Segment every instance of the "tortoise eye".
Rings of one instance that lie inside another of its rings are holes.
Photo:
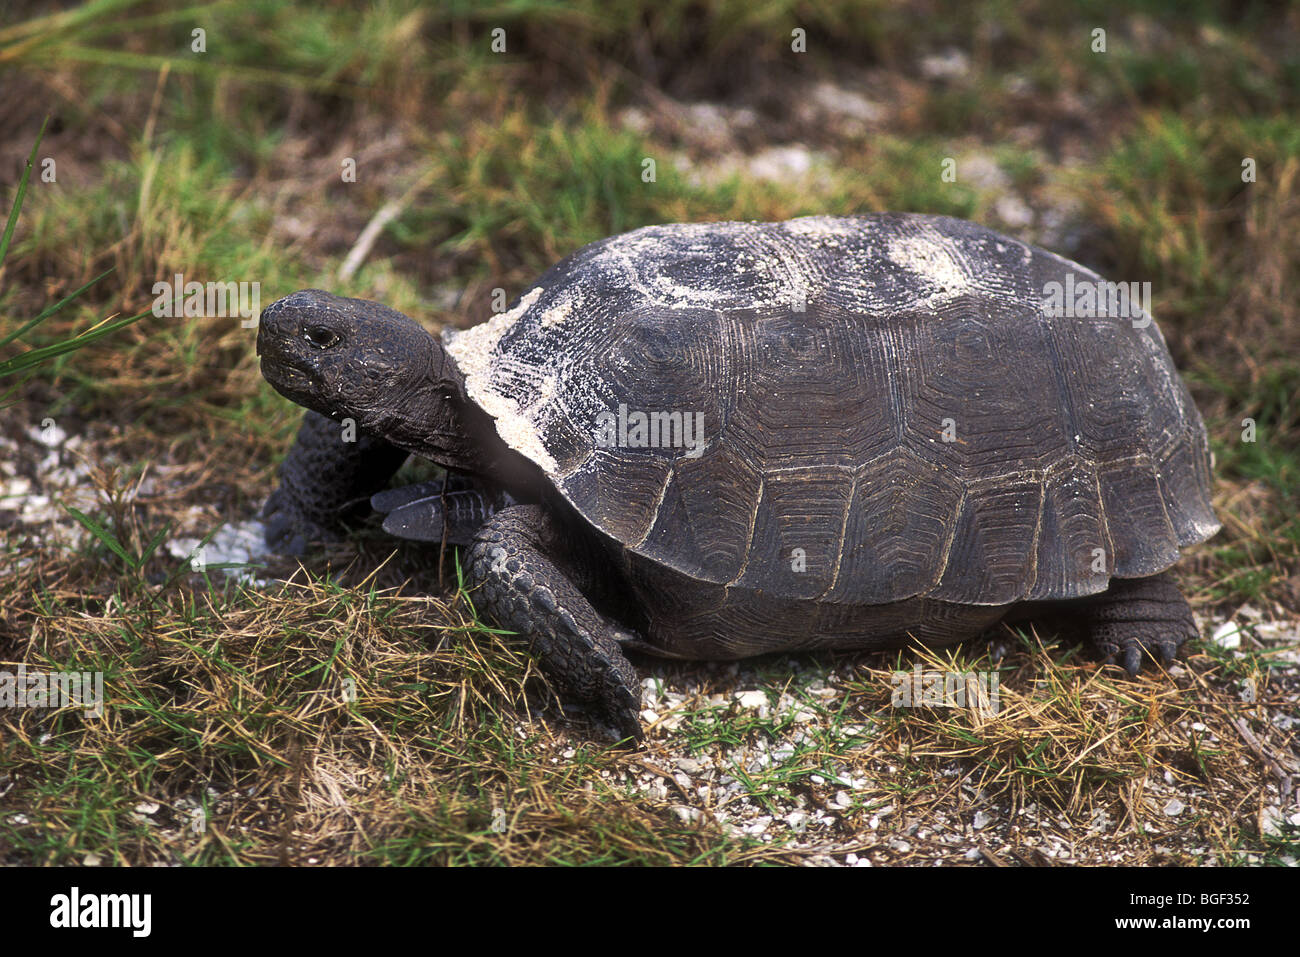
[[[320,325],[307,327],[304,331],[304,337],[315,346],[322,348],[329,348],[335,345],[340,341],[340,337],[330,329]]]

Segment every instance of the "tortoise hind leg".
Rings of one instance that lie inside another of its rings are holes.
[[[262,514],[266,524],[265,538],[269,547],[283,554],[303,555],[311,542],[338,540],[341,536],[344,521],[365,505],[370,495],[384,486],[409,454],[376,437],[358,431],[355,441],[344,441],[343,426],[323,415],[309,410],[304,417],[295,442],[279,469],[280,483],[265,504]]]
[[[1109,590],[1088,600],[1082,607],[1091,642],[1100,656],[1108,663],[1118,661],[1131,676],[1136,676],[1145,656],[1154,657],[1166,665],[1172,661],[1185,641],[1199,636],[1189,604],[1167,572],[1150,577],[1135,579],[1113,579]]]
[[[541,667],[563,699],[589,705],[613,724],[620,736],[640,740],[640,685],[636,671],[620,649],[620,642],[630,635],[599,613],[575,583],[598,575],[600,557],[566,546],[563,533],[543,508],[536,505],[517,505],[500,510],[479,529],[469,553],[469,577],[483,612],[500,626],[527,637]]]

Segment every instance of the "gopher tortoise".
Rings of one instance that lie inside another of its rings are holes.
[[[262,313],[257,342],[263,375],[281,394],[310,409],[266,507],[268,542],[285,552],[337,535],[346,517],[368,499],[396,536],[463,545],[477,607],[499,626],[524,634],[562,699],[587,705],[624,735],[639,737],[640,686],[625,649],[678,658],[727,659],[781,651],[944,645],[977,635],[1003,618],[1063,611],[1084,625],[1100,656],[1135,673],[1145,657],[1167,663],[1196,632],[1189,606],[1165,570],[1219,528],[1209,500],[1211,465],[1203,422],[1141,300],[1067,259],[965,221],[937,216],[884,214],[648,227],[590,244],[557,263],[506,310],[475,327],[434,338],[410,318],[377,303],[307,289],[280,299]],[[447,468],[447,480],[380,492],[409,452]]]

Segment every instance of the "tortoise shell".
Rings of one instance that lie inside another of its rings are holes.
[[[476,328],[444,334],[446,348],[464,375],[468,398],[492,416],[501,440],[537,465],[581,517],[634,555],[697,580],[789,600],[876,605],[917,597],[977,606],[1084,596],[1106,590],[1110,578],[1151,576],[1176,563],[1180,548],[1203,541],[1219,528],[1209,503],[1210,463],[1204,426],[1156,326],[1144,312],[1083,316],[1068,292],[1104,282],[1079,264],[968,222],[935,216],[885,214],[843,218],[811,217],[780,223],[713,223],[647,227],[585,246],[557,264],[509,309]],[[1064,308],[1045,308],[1058,288]]]

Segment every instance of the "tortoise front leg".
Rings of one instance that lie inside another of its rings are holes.
[[[309,410],[304,417],[295,442],[279,469],[280,485],[268,498],[262,513],[266,525],[265,538],[269,547],[283,554],[303,555],[310,543],[340,539],[344,522],[366,505],[371,494],[384,486],[409,454],[376,437],[357,432],[355,442],[344,441],[342,425],[323,415]]]
[[[595,576],[597,556],[578,554],[564,544],[563,534],[547,511],[538,505],[515,505],[496,512],[477,533],[469,552],[469,577],[482,611],[499,626],[526,635],[542,669],[564,699],[588,704],[614,725],[620,736],[640,740],[640,689],[636,671],[625,657],[618,642],[630,634],[603,618],[573,582]]]
[[[1098,654],[1108,662],[1118,661],[1132,677],[1136,675],[1145,656],[1157,658],[1163,665],[1171,662],[1185,641],[1198,637],[1190,606],[1168,573],[1137,579],[1113,579],[1108,591],[1087,600],[1084,609],[1090,639]]]

